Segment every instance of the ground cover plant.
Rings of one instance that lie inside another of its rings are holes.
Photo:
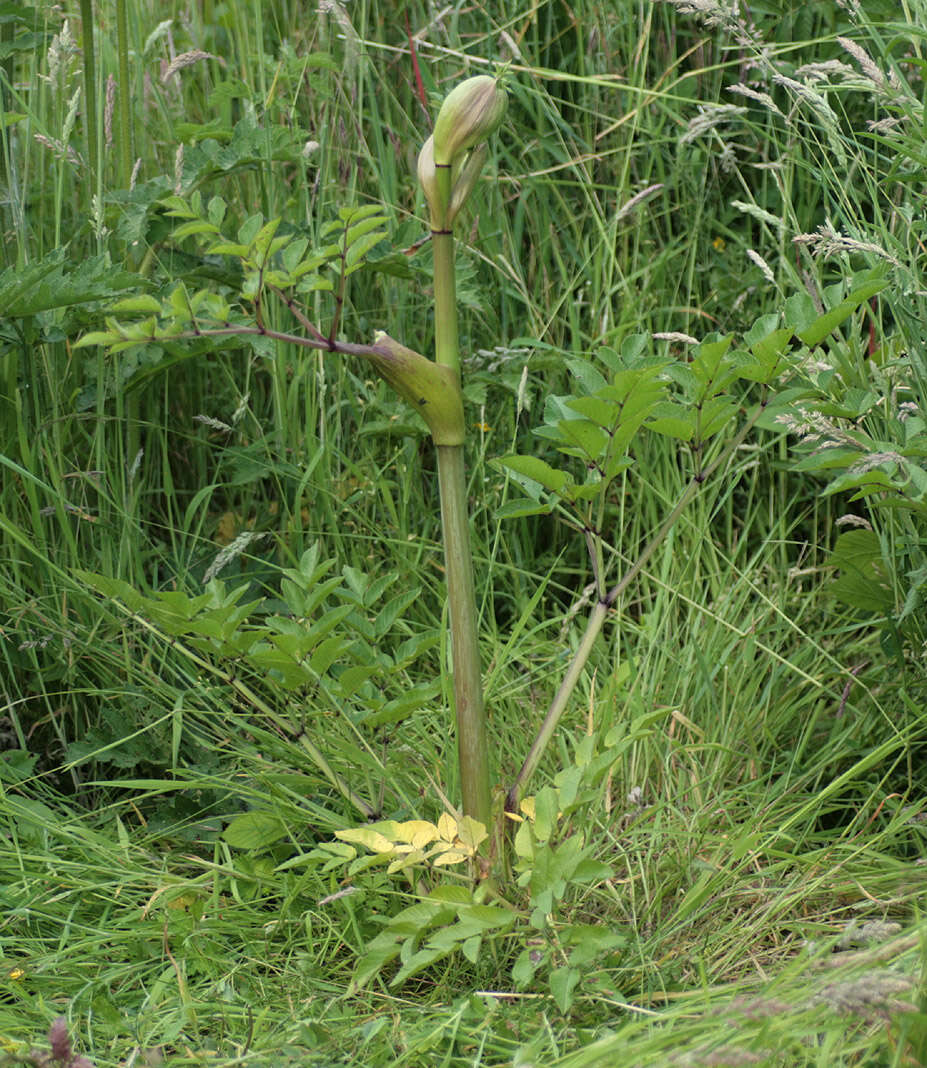
[[[0,1055],[18,1062],[393,1064],[918,1064],[923,1058],[924,538],[922,80],[917,8],[873,4],[743,11],[707,4],[399,5],[205,5],[188,11],[84,3],[73,10],[11,6],[3,11],[2,536]],[[456,83],[504,68],[509,109],[457,225],[457,294],[476,599],[495,816],[509,834],[465,820],[456,758],[434,447],[427,429],[357,357],[379,329],[426,353],[442,328],[430,309],[440,289],[415,162],[442,99]],[[322,325],[343,352],[307,351],[289,336]],[[523,777],[518,768],[550,709],[557,728]],[[185,336],[198,315],[235,326],[221,336]],[[279,301],[265,303],[265,257],[277,254]],[[510,843],[489,860],[482,834]]]

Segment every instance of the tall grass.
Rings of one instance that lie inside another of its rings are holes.
[[[158,201],[175,190],[223,195],[237,224],[259,210],[315,237],[344,203],[382,203],[409,277],[364,272],[352,278],[343,336],[364,341],[379,327],[423,352],[433,344],[426,217],[413,173],[429,110],[460,77],[509,63],[510,118],[459,234],[458,287],[470,447],[469,503],[496,785],[510,782],[579,637],[590,570],[583,540],[549,516],[497,521],[496,510],[518,490],[492,461],[511,450],[544,453],[533,434],[548,396],[571,390],[564,359],[640,334],[739,332],[799,291],[818,296],[852,271],[884,263],[891,287],[843,328],[831,350],[857,432],[922,468],[918,442],[925,392],[920,166],[924,107],[918,5],[751,6],[752,23],[720,6],[636,3],[383,5],[265,1],[175,9],[144,2],[75,4],[12,13],[3,30],[0,210],[0,629],[0,1057],[23,1057],[63,1012],[81,1049],[98,1064],[139,1063],[160,1047],[171,1064],[914,1064],[923,1059],[924,615],[924,521],[914,474],[904,508],[822,491],[827,476],[793,469],[813,444],[770,423],[698,495],[613,616],[539,776],[542,784],[575,761],[579,744],[640,724],[583,813],[585,836],[615,876],[574,891],[552,924],[591,924],[621,934],[619,950],[588,962],[569,1013],[559,1011],[542,983],[518,991],[510,976],[526,930],[476,960],[444,962],[398,991],[383,980],[349,996],[353,962],[419,886],[328,874],[298,860],[356,818],[299,745],[241,697],[242,665],[208,675],[176,640],[88,588],[79,571],[120,579],[139,591],[199,593],[221,550],[235,546],[218,576],[271,614],[284,611],[282,575],[317,541],[359,605],[354,640],[380,609],[357,593],[364,575],[422,591],[380,640],[387,652],[417,640],[420,654],[390,682],[396,693],[442,676],[447,657],[434,456],[422,429],[359,364],[277,346],[206,351],[170,346],[111,358],[73,345],[127,289],[215,277],[220,266],[175,240]],[[325,749],[334,767],[387,817],[434,819],[457,794],[445,689],[397,722],[364,729],[347,709],[249,677],[244,680]],[[677,500],[689,476],[676,445],[647,436],[609,513],[608,551],[631,563]],[[849,514],[879,534],[890,608],[869,614],[834,596],[828,558]],[[233,849],[221,832],[241,812],[273,812],[287,831],[271,848]],[[323,294],[306,311],[327,326]],[[683,341],[651,342],[685,360]]]

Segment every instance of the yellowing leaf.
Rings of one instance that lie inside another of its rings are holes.
[[[398,824],[397,831],[397,839],[402,842],[409,843],[417,849],[421,849],[439,837],[439,829],[434,824],[420,820],[412,820]]]
[[[457,836],[457,822],[455,818],[448,813],[444,812],[440,817],[437,826],[439,837],[443,840],[450,843],[454,842]]]
[[[388,874],[392,874],[405,868],[421,862],[425,859],[423,851],[419,849],[415,849],[391,862],[387,870]]]
[[[353,828],[336,832],[336,836],[344,841],[358,843],[376,853],[391,853],[395,851],[395,843],[374,828],[374,826],[367,827]]]
[[[535,819],[535,798],[532,796],[524,798],[520,801],[519,806],[520,809],[527,819],[533,822]]]
[[[431,862],[435,866],[440,866],[452,864],[456,864],[469,859],[471,853],[466,850],[458,848],[451,848],[437,856],[433,856]]]
[[[193,907],[197,901],[197,897],[193,894],[185,894],[166,901],[166,908],[177,911],[185,911]]]
[[[461,843],[475,852],[478,847],[488,836],[488,832],[483,824],[468,816],[464,816],[458,826],[458,833]]]

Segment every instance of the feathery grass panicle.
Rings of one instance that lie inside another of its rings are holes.
[[[746,97],[762,104],[771,112],[785,119],[784,114],[775,102],[769,93],[756,89],[742,83],[738,83],[727,87],[728,92]]]
[[[815,256],[828,257],[848,253],[858,252],[873,255],[898,267],[902,266],[900,261],[891,253],[875,242],[862,240],[840,233],[829,222],[820,225],[814,233],[797,234],[792,240],[794,244],[806,246]]]
[[[746,256],[760,269],[767,281],[771,284],[775,285],[775,276],[769,264],[753,249],[746,249]]]
[[[225,567],[234,560],[240,557],[253,544],[264,539],[269,535],[265,533],[246,530],[237,535],[234,539],[218,553],[210,564],[203,576],[203,583],[208,584],[212,579],[216,578]]]

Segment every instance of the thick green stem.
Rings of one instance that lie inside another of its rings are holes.
[[[489,828],[491,817],[491,802],[487,736],[478,640],[477,614],[470,543],[463,445],[436,443],[452,647],[454,692],[463,811]],[[433,232],[436,364],[454,375],[453,387],[460,395],[460,371],[453,235],[447,211],[450,200],[451,167],[437,167],[439,214],[432,221],[437,224]]]
[[[437,446],[437,454],[453,663],[453,680],[458,739],[459,765],[464,813],[489,827],[491,808],[487,737],[478,640],[477,615],[470,542],[463,446]]]
[[[437,364],[452,368],[459,376],[460,369],[453,238],[452,233],[440,232],[433,235],[435,317],[435,354]]]

